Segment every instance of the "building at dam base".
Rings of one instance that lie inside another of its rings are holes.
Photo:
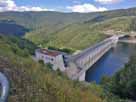
[[[64,56],[65,54],[61,52],[53,50],[43,49],[37,49],[35,52],[35,56],[37,60],[41,60],[45,63],[43,64],[51,64],[51,65],[53,69],[53,70],[57,70],[58,69],[63,72],[66,70],[66,64],[64,60]]]

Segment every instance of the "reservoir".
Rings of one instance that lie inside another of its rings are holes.
[[[86,80],[87,82],[91,82],[95,81],[98,84],[101,80],[101,79],[104,75],[108,76],[112,76],[113,75],[122,68],[123,68],[125,64],[129,61],[130,58],[136,50],[136,44],[120,43],[119,42],[116,46],[109,51],[96,63],[86,72]]]

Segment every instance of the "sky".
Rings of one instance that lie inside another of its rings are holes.
[[[118,9],[124,9],[134,7],[136,7],[136,0],[0,0],[0,12],[9,11],[21,11],[19,12],[28,11],[52,11],[69,12],[79,12],[83,13],[92,12],[99,12],[111,10]]]

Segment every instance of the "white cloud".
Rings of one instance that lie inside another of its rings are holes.
[[[0,0],[0,12],[7,11],[22,11],[20,12],[25,11],[46,11],[49,9],[39,7],[35,7],[21,6],[17,6],[13,0]]]
[[[111,4],[121,2],[123,0],[94,0],[97,2],[104,4]]]
[[[47,11],[49,10],[45,8],[35,7],[30,7],[23,6],[19,7],[16,7],[18,8],[13,11]]]
[[[108,9],[104,7],[97,7],[91,4],[85,3],[87,4],[78,5],[70,6],[66,8],[70,10],[73,12],[87,13],[88,12],[98,12],[107,11]]]

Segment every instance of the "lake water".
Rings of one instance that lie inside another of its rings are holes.
[[[96,81],[94,82],[99,83],[103,75],[110,76],[114,75],[114,74],[122,68],[123,68],[124,65],[129,61],[130,57],[131,56],[132,56],[135,51],[136,53],[136,44],[119,43],[118,43],[115,47],[108,52],[95,64],[86,72],[86,81],[89,82]]]

